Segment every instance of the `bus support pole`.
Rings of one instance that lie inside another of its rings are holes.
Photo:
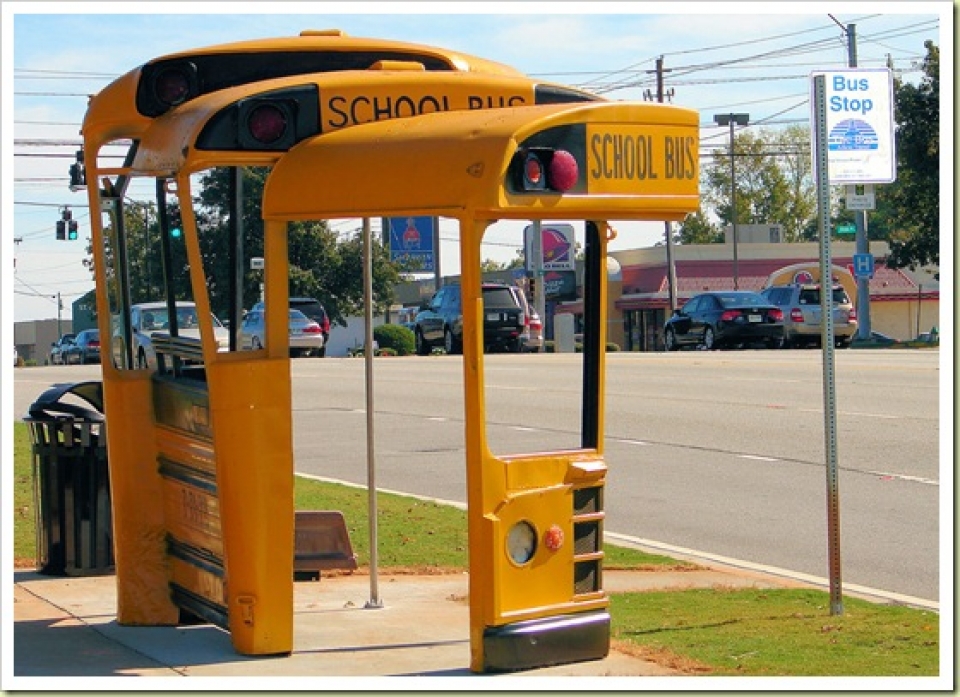
[[[365,325],[365,354],[366,422],[367,473],[368,487],[368,514],[370,557],[370,598],[365,605],[366,608],[383,608],[378,589],[377,497],[375,481],[374,422],[373,368],[374,349],[373,344],[372,242],[371,237],[371,223],[369,218],[364,218],[362,227],[363,243],[363,269]]]

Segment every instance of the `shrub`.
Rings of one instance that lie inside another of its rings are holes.
[[[391,349],[401,356],[412,355],[415,351],[415,339],[413,331],[407,327],[395,324],[384,324],[374,327],[373,333],[374,339],[381,351],[385,349]]]

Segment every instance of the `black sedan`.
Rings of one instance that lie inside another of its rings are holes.
[[[77,364],[100,363],[100,348],[99,331],[96,329],[86,329],[77,334],[73,342],[62,351],[62,361],[66,364]]]
[[[667,320],[664,330],[664,342],[668,351],[677,350],[683,346],[702,347],[710,351],[723,346],[728,347],[761,344],[769,348],[782,347],[784,334],[783,312],[754,291],[711,291],[694,296]]]

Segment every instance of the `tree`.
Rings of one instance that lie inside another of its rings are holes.
[[[347,316],[363,313],[362,236],[353,233],[343,240],[323,221],[299,221],[288,224],[289,293],[293,296],[315,297],[323,303],[332,321],[345,326]],[[201,242],[213,250],[225,248],[228,234],[230,169],[218,168],[204,173],[197,202],[204,213],[205,227],[200,231]],[[243,173],[243,199],[244,257],[263,256],[264,225],[259,213],[267,171],[263,168],[244,168]],[[372,240],[372,261],[374,306],[377,311],[385,311],[393,302],[393,289],[399,278],[398,270],[390,261],[388,252],[378,240]],[[227,255],[220,253],[207,261],[219,283],[211,281],[211,303],[216,311],[228,302],[226,285],[229,272]],[[259,297],[260,273],[245,271],[243,295],[245,299]]]
[[[927,53],[922,65],[924,77],[918,85],[902,83],[896,86],[895,118],[898,125],[896,132],[897,179],[894,183],[877,188],[878,205],[887,204],[880,219],[889,227],[890,252],[886,264],[892,268],[913,268],[928,264],[939,264],[939,211],[941,204],[939,189],[940,144],[939,139],[939,48],[930,40],[925,45]]]
[[[756,132],[742,131],[734,137],[736,177],[736,216],[738,224],[778,223],[783,226],[785,241],[799,241],[816,207],[809,151],[809,130],[800,126],[772,132]],[[730,144],[713,151],[714,159],[703,168],[703,201],[711,207],[724,225],[731,224],[733,219],[731,180]],[[702,236],[710,232],[702,226],[707,221],[703,217],[690,221],[691,235]]]
[[[684,244],[707,244],[723,242],[723,236],[718,227],[709,221],[701,208],[687,216],[681,224],[678,232],[675,236],[675,241]]]

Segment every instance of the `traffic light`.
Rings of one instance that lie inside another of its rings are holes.
[[[84,163],[84,155],[81,149],[76,152],[76,162],[69,167],[69,174],[70,178],[69,189],[72,191],[76,191],[86,187],[86,179]]]
[[[68,231],[67,240],[78,240],[78,222],[74,220],[70,220],[68,223]]]
[[[66,240],[66,221],[61,219],[61,220],[56,221],[56,240]]]
[[[170,217],[169,224],[169,234],[172,239],[179,239],[182,235],[182,221],[179,212],[173,212]]]

